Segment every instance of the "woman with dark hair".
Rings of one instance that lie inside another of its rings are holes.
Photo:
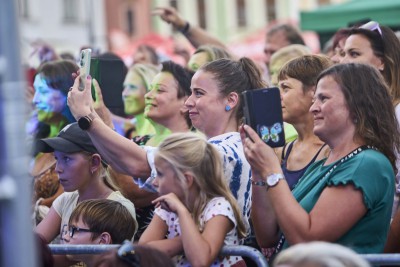
[[[146,179],[151,175],[151,166],[154,166],[154,159],[153,155],[156,147],[162,141],[170,134],[176,132],[186,132],[190,130],[192,126],[184,103],[190,94],[190,81],[193,74],[192,72],[171,61],[164,61],[160,72],[154,76],[149,86],[149,90],[145,95],[145,101],[144,116],[151,120],[155,130],[155,134],[136,137],[131,140],[124,138],[115,132],[99,118],[93,108],[91,98],[88,98],[89,102],[76,105],[71,101],[84,100],[83,93],[89,93],[85,97],[90,96],[90,91],[76,92],[75,90],[76,83],[70,94],[69,104],[78,119],[85,116],[79,115],[85,108],[89,108],[94,112],[89,112],[93,118],[92,123],[97,125],[99,132],[91,126],[87,131],[93,142],[99,149],[100,154],[104,157],[114,170],[122,174],[129,174],[115,177],[117,183],[126,197],[130,199],[137,207],[136,212],[138,216],[139,229],[135,238],[140,238],[142,232],[144,231],[151,219],[154,206],[151,201],[157,197],[156,192],[152,186],[145,183]],[[87,80],[87,88],[89,88],[89,83],[90,79]],[[132,177],[135,177],[135,184]],[[156,171],[153,171],[153,177]]]
[[[370,66],[362,64],[338,64],[322,72],[317,81],[317,87],[310,111],[314,118],[314,134],[327,144],[331,150],[327,158],[314,163],[309,167],[292,192],[290,190],[283,174],[279,161],[272,148],[266,145],[249,126],[245,125],[241,129],[244,151],[252,167],[253,186],[260,186],[267,191],[263,201],[270,211],[264,220],[265,232],[270,234],[264,236],[270,246],[276,245],[278,251],[291,245],[318,240],[337,243],[349,247],[359,253],[382,253],[389,229],[391,210],[393,204],[395,164],[396,157],[393,148],[400,149],[400,137],[397,131],[397,124],[387,85],[377,70]]]
[[[345,55],[341,62],[344,63],[361,63],[368,64],[376,68],[383,76],[389,88],[389,91],[392,98],[392,102],[395,108],[398,123],[400,123],[400,42],[395,33],[390,28],[380,25],[376,21],[371,21],[357,28],[353,28],[349,30],[344,49]],[[396,176],[396,191],[392,214],[393,217],[398,208],[398,204],[400,196],[400,172],[398,172]],[[397,169],[400,169],[400,158],[399,151],[396,151],[397,155]]]
[[[249,228],[248,219],[250,215],[251,198],[250,167],[244,156],[238,128],[242,120],[243,114],[241,95],[243,91],[266,87],[260,71],[253,61],[247,58],[241,58],[240,60],[220,59],[209,63],[200,68],[192,78],[191,87],[191,94],[189,98],[185,98],[184,106],[176,106],[179,110],[187,112],[194,127],[206,135],[208,141],[216,146],[221,155],[225,177],[235,198],[238,200],[239,206],[248,230]],[[93,111],[90,90],[86,89],[82,92],[77,89],[79,81],[76,80],[73,89],[69,94],[68,103],[76,118],[92,116],[87,131],[89,135],[100,152],[111,165],[117,170],[135,177],[147,178],[151,175],[144,185],[151,187],[151,182],[154,178],[156,173],[154,165],[154,148],[147,147],[143,150],[135,144],[115,133],[102,122]],[[146,107],[147,114],[160,118],[168,114],[161,109],[162,102],[167,105],[168,101],[150,101]],[[169,89],[160,83],[155,83],[161,85],[153,87],[154,92],[164,95],[164,91]],[[183,87],[184,82],[178,80],[178,84]],[[90,86],[89,79],[86,83],[86,88]]]
[[[281,95],[283,121],[292,124],[298,133],[297,139],[289,142],[282,148],[275,149],[281,163],[282,170],[291,191],[295,187],[299,180],[313,163],[326,157],[329,152],[329,147],[313,133],[313,129],[314,123],[313,116],[309,111],[312,104],[318,76],[321,72],[329,67],[333,64],[328,57],[320,55],[304,55],[291,60],[284,65],[278,74],[278,78]],[[264,238],[264,230],[266,230],[264,223],[265,217],[268,216],[268,206],[265,206],[263,199],[267,197],[267,193],[264,188],[257,186],[252,186],[252,220],[256,235],[257,241],[264,254],[269,256],[274,250],[268,247],[267,239]]]
[[[339,63],[345,55],[344,48],[345,43],[347,38],[349,35],[349,30],[351,29],[346,28],[342,28],[337,31],[334,35],[332,41],[332,49],[333,55],[331,56],[331,60],[335,63]]]

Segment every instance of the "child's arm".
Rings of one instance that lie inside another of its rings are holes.
[[[47,243],[50,243],[60,232],[61,222],[61,218],[53,207],[51,207],[48,213],[44,219],[38,224],[35,230],[35,232],[39,234],[44,238]]]
[[[152,220],[140,238],[138,245],[147,245],[153,247],[162,251],[166,253],[170,257],[184,253],[183,252],[183,247],[182,242],[180,236],[172,239],[166,239],[165,237],[168,231],[168,227],[164,221],[157,215],[155,214],[152,219]]]
[[[215,260],[221,249],[224,243],[225,238],[227,234],[235,225],[226,216],[218,215],[209,220],[208,220],[202,233],[200,233],[198,227],[195,223],[190,212],[188,210],[175,194],[171,193],[160,197],[153,201],[154,202],[164,203],[170,211],[175,212],[179,217],[181,232],[181,236],[184,252],[187,259],[194,266],[210,266],[213,261]]]
[[[186,210],[178,213],[179,218],[180,220],[181,234],[184,251],[187,259],[194,266],[210,266],[214,260],[215,260],[223,246],[226,235],[234,226],[232,222],[226,217],[222,215],[218,215],[209,220],[206,224],[203,233],[200,233],[189,212]]]

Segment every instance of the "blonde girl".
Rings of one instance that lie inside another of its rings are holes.
[[[193,133],[172,134],[160,144],[155,160],[157,175],[153,183],[157,189],[160,196],[152,202],[156,204],[155,215],[150,224],[139,240],[139,244],[144,244],[152,246],[165,252],[170,256],[176,256],[176,262],[178,266],[221,266],[242,266],[244,262],[241,257],[231,257],[217,258],[223,245],[238,245],[240,240],[245,237],[245,228],[237,202],[230,191],[223,176],[223,171],[219,153],[210,143]]]

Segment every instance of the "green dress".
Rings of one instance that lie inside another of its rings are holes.
[[[362,192],[364,203],[367,209],[367,213],[346,233],[335,242],[350,248],[359,253],[382,253],[385,244],[390,224],[391,208],[392,208],[395,185],[394,172],[389,160],[380,152],[372,149],[367,149],[352,156],[347,160],[339,164],[330,174],[326,175],[335,163],[324,166],[326,159],[317,162],[310,166],[293,191],[293,195],[304,209],[309,213],[317,202],[322,192],[326,187],[331,186],[345,185],[351,183]],[[285,241],[283,248],[287,247],[289,244]]]

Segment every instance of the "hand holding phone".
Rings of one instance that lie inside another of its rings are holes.
[[[91,49],[84,49],[82,50],[81,50],[79,58],[79,64],[80,72],[79,77],[80,75],[80,81],[78,89],[81,91],[83,91],[85,87],[85,82],[86,78],[90,73],[91,52]]]
[[[263,141],[272,147],[279,147],[285,145],[285,140],[283,124],[281,101],[279,89],[275,87],[266,88],[250,90],[243,92],[244,101],[243,110],[245,118],[245,123],[247,124],[255,130]]]

